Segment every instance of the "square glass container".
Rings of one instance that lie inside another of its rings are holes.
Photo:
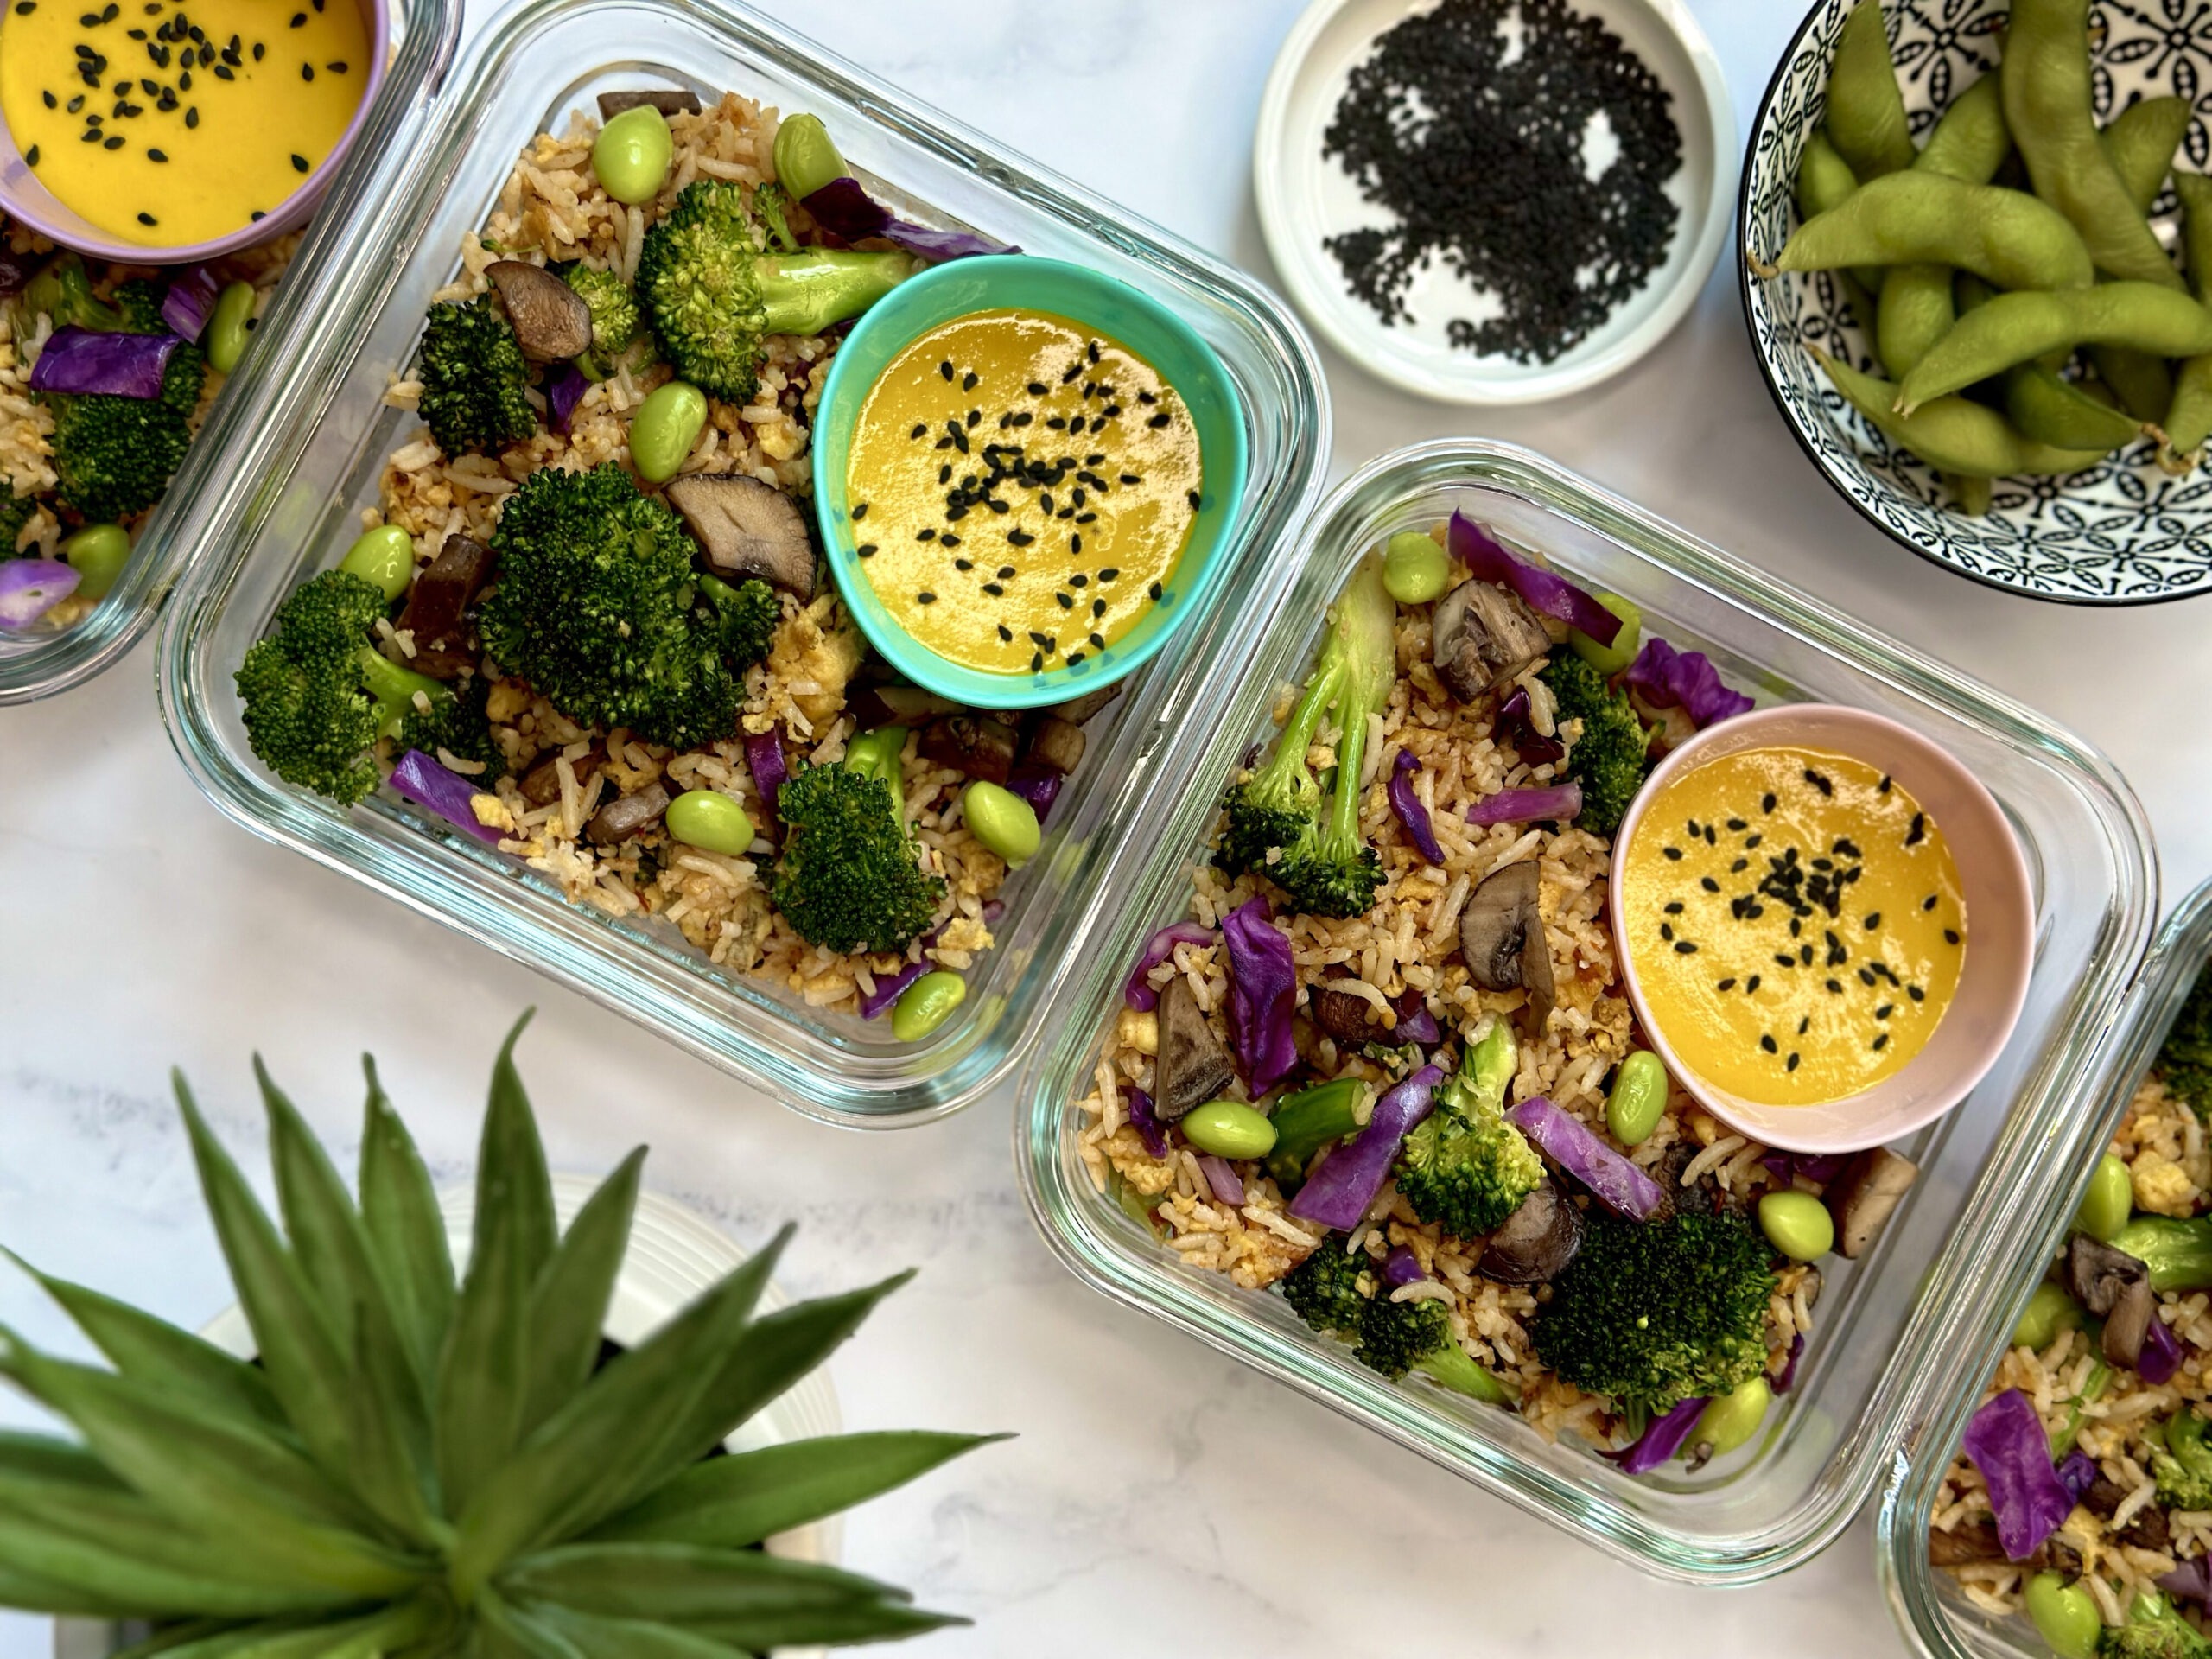
[[[217,495],[235,489],[238,474],[233,452],[253,429],[257,410],[291,370],[284,350],[268,342],[296,328],[313,311],[307,274],[350,237],[349,204],[365,199],[365,181],[380,171],[397,139],[421,121],[424,106],[435,97],[455,49],[462,19],[461,0],[393,0],[389,11],[393,56],[377,100],[308,226],[300,249],[256,332],[256,340],[226,386],[162,499],[141,531],[129,563],[110,594],[77,625],[58,632],[0,632],[0,706],[31,702],[61,692],[106,670],[142,639],[188,566],[209,546],[203,527]]]
[[[2096,1068],[2097,1082],[2074,1121],[2063,1127],[2011,1277],[1993,1282],[1983,1306],[1963,1326],[1948,1389],[1926,1414],[1923,1427],[1897,1459],[1897,1470],[1882,1504],[1878,1529],[1877,1569],[1909,1649],[1931,1659],[2049,1659],[2050,1649],[2025,1618],[1996,1620],[1969,1602],[1949,1575],[1929,1566],[1926,1545],[1936,1495],[1967,1425],[2007,1346],[2018,1315],[2067,1233],[2089,1179],[2199,975],[2212,958],[2212,881],[2196,889],[2167,920],[2107,1034]]]
[[[2094,1088],[2091,1058],[2145,944],[2156,903],[2148,828],[2128,788],[2104,758],[2020,706],[1805,596],[1524,449],[1446,439],[1374,461],[1325,499],[1289,558],[1296,580],[1262,623],[1261,642],[1180,779],[1163,779],[1146,812],[1152,843],[1054,1013],[1026,1076],[1016,1116],[1017,1164],[1030,1210],[1051,1248],[1084,1281],[1286,1382],[1608,1553],[1662,1578],[1711,1584],[1751,1582],[1799,1566],[1839,1535],[1888,1471],[1890,1456],[1955,1376],[1961,1327],[1979,1329],[2007,1268],[2041,1238],[2047,1188]],[[1921,1178],[1866,1259],[1822,1262],[1826,1281],[1797,1380],[1750,1446],[1700,1470],[1630,1478],[1577,1440],[1548,1444],[1516,1414],[1465,1400],[1418,1379],[1394,1385],[1306,1328],[1278,1295],[1240,1290],[1225,1276],[1187,1267],[1093,1185],[1077,1151],[1079,1106],[1130,963],[1150,931],[1185,913],[1189,868],[1206,847],[1220,784],[1248,744],[1269,737],[1273,688],[1303,676],[1329,603],[1358,558],[1396,531],[1429,527],[1459,505],[1581,581],[1633,600],[1651,631],[1710,654],[1730,683],[1773,700],[1821,700],[1875,709],[1930,736],[1972,766],[2006,810],[2026,852],[2037,905],[2036,963],[2025,1010],[2007,1050],[1965,1104],[1898,1146],[1921,1165]]]
[[[297,321],[282,342],[288,374],[230,461],[236,484],[212,499],[197,537],[210,550],[177,595],[162,628],[161,694],[173,738],[195,781],[220,809],[249,829],[344,872],[575,988],[810,1115],[853,1126],[909,1124],[957,1109],[1010,1072],[1087,952],[1092,923],[1147,842],[1135,808],[1159,772],[1184,771],[1186,754],[1209,734],[1207,684],[1246,658],[1290,571],[1272,552],[1304,518],[1330,443],[1325,397],[1313,348],[1278,303],[1252,282],[1065,181],[1050,177],[739,6],[684,0],[537,0],[469,42],[443,94],[390,146],[386,167],[348,200],[348,236],[325,248],[297,292]],[[346,810],[276,781],[251,754],[231,677],[282,597],[306,575],[337,562],[376,490],[385,457],[416,417],[380,402],[393,372],[411,362],[429,298],[458,268],[458,247],[485,222],[520,149],[607,89],[673,84],[822,116],[855,168],[901,213],[970,226],[1027,250],[1101,269],[1146,289],[1206,337],[1236,383],[1250,457],[1247,504],[1213,607],[1194,616],[1107,712],[1090,721],[1089,753],[1051,815],[1044,852],[1008,882],[996,949],[978,960],[961,1011],[920,1044],[893,1043],[887,1027],[810,1007],[797,993],[711,963],[667,924],[614,920],[566,899],[548,879],[388,796]]]

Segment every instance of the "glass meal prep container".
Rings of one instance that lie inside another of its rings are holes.
[[[2212,958],[2212,881],[2196,889],[2166,921],[2108,1033],[2092,1089],[2054,1147],[2048,1179],[2028,1204],[2031,1211],[2010,1277],[1994,1281],[1984,1303],[1964,1318],[1947,1389],[1930,1411],[1909,1449],[1901,1452],[1878,1521],[1877,1565],[1893,1611],[1911,1650],[1933,1659],[2049,1659],[2050,1650],[2025,1617],[1996,1619],[1973,1605],[1949,1574],[1929,1565],[1926,1546],[1937,1491],[2024,1306],[2067,1234],[2093,1171],[2158,1052],[2196,980]]]
[[[1839,1535],[1888,1471],[1891,1452],[1956,1376],[1962,1330],[1980,1330],[2013,1263],[2047,1240],[2044,1198],[2092,1099],[2090,1060],[2146,939],[2156,903],[2148,828],[2127,786],[2101,756],[2018,705],[1806,597],[1531,453],[1479,441],[1446,439],[1375,460],[1325,499],[1287,557],[1296,579],[1264,619],[1249,668],[1215,692],[1204,746],[1178,780],[1162,779],[1145,815],[1153,830],[1027,1068],[1015,1117],[1016,1160],[1029,1209],[1050,1246],[1081,1279],[1282,1381],[1611,1554],[1662,1577],[1710,1584],[1751,1582],[1797,1567]],[[1458,505],[1590,586],[1628,597],[1655,633],[1709,654],[1732,685],[1774,699],[1832,701],[1878,709],[1931,736],[1974,767],[2003,804],[2024,844],[2037,901],[2036,961],[2025,1008],[2011,1043],[1970,1099],[1899,1146],[1923,1173],[1869,1255],[1853,1264],[1832,1257],[1798,1376],[1750,1445],[1700,1469],[1630,1478],[1577,1440],[1548,1444],[1520,1417],[1415,1380],[1394,1385],[1305,1326],[1278,1294],[1238,1289],[1227,1276],[1186,1266],[1093,1184],[1077,1151],[1080,1107],[1131,965],[1153,929],[1186,915],[1190,866],[1205,852],[1222,785],[1249,744],[1270,738],[1274,687],[1303,677],[1331,601],[1357,560],[1395,531],[1431,526]]]
[[[221,495],[236,487],[237,453],[254,428],[258,409],[293,367],[282,348],[249,346],[162,499],[141,530],[126,567],[109,594],[76,626],[54,632],[0,631],[0,706],[31,702],[60,692],[98,675],[129,652],[150,626],[184,571],[211,548],[205,529]],[[351,237],[350,204],[365,199],[365,176],[378,170],[397,140],[420,120],[423,105],[435,97],[454,51],[463,18],[461,0],[393,0],[389,11],[393,56],[378,99],[308,226],[300,249],[256,331],[257,342],[291,334],[311,311],[304,276]]]
[[[957,1109],[1010,1072],[1071,976],[1087,958],[1092,926],[1144,834],[1136,808],[1156,774],[1185,771],[1186,753],[1209,734],[1207,684],[1246,658],[1289,573],[1273,551],[1303,520],[1330,444],[1326,402],[1313,350],[1279,304],[1252,282],[1065,181],[1048,176],[741,7],[676,0],[539,0],[468,42],[443,94],[391,139],[382,169],[358,180],[340,218],[347,226],[294,285],[288,328],[260,357],[283,360],[286,378],[247,409],[253,427],[225,456],[234,482],[210,497],[193,531],[207,550],[163,620],[159,687],[173,738],[195,782],[221,810],[248,828],[357,878],[582,992],[810,1116],[855,1126],[909,1124]],[[1194,614],[1107,712],[1089,722],[1090,750],[1052,812],[1044,853],[1008,881],[996,949],[978,958],[962,1009],[921,1043],[894,1043],[889,1024],[810,1008],[798,994],[712,963],[666,923],[614,920],[569,901],[548,879],[386,794],[348,811],[277,782],[251,753],[231,677],[283,596],[304,577],[337,562],[376,493],[385,458],[417,417],[381,403],[393,373],[412,361],[429,296],[457,270],[461,238],[477,235],[524,147],[607,90],[674,85],[715,99],[724,90],[824,119],[856,172],[899,213],[972,226],[1026,249],[1113,273],[1171,306],[1214,347],[1236,385],[1250,453],[1247,503],[1211,611]]]

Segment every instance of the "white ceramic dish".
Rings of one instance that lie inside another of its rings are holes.
[[[1277,57],[1263,94],[1254,152],[1254,181],[1259,218],[1282,286],[1308,322],[1344,356],[1393,385],[1439,401],[1471,405],[1502,405],[1542,401],[1589,387],[1620,372],[1656,345],[1694,303],[1728,230],[1738,153],[1734,118],[1719,61],[1683,0],[1568,0],[1572,10],[1600,22],[1643,60],[1669,92],[1682,147],[1681,165],[1667,188],[1681,213],[1664,263],[1588,337],[1550,363],[1528,364],[1453,347],[1444,337],[1445,308],[1423,321],[1414,296],[1415,324],[1389,327],[1350,291],[1324,238],[1374,219],[1339,163],[1322,156],[1323,136],[1355,67],[1367,57],[1378,36],[1409,16],[1433,8],[1438,0],[1315,0],[1294,23]]]

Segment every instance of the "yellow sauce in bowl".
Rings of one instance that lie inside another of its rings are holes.
[[[354,0],[0,0],[0,117],[41,184],[83,219],[119,239],[146,247],[179,247],[225,237],[274,210],[300,188],[344,136],[369,82],[369,30]]]
[[[1872,766],[1847,755],[1776,746],[1720,755],[1675,774],[1644,805],[1620,865],[1618,905],[1646,1010],[1682,1064],[1710,1084],[1753,1103],[1807,1107],[1845,1099],[1894,1076],[1927,1046],[1958,989],[1965,955],[1967,924],[1958,872],[1943,834],[1902,786]]]
[[[918,337],[886,366],[860,410],[849,455],[848,484],[856,549],[874,592],[895,620],[930,652],[970,670],[1013,675],[1073,665],[1124,636],[1154,606],[1191,536],[1202,485],[1200,444],[1187,410],[1151,365],[1120,343],[1049,313],[1001,308],[957,318]]]

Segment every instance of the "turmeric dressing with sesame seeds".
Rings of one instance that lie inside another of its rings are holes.
[[[1840,754],[1779,746],[1717,757],[1675,776],[1646,804],[1621,868],[1620,917],[1634,938],[1639,992],[1681,1061],[1710,1084],[1751,1101],[1777,1106],[1825,1104],[1859,1093],[1899,1071],[1929,1043],[1955,995],[1965,957],[1967,925],[1958,872],[1944,836],[1903,787],[1867,763]]]
[[[916,338],[885,369],[862,403],[852,440],[847,479],[856,550],[878,598],[915,640],[946,660],[981,671],[1018,675],[1077,664],[1124,636],[1159,600],[1190,537],[1204,489],[1199,441],[1186,408],[1150,364],[1116,340],[1052,314],[1001,308],[957,318]]]
[[[225,237],[280,207],[329,155],[350,124],[368,83],[369,30],[354,0],[0,0],[0,118],[41,182],[61,202],[106,233],[138,246],[174,247]]]

